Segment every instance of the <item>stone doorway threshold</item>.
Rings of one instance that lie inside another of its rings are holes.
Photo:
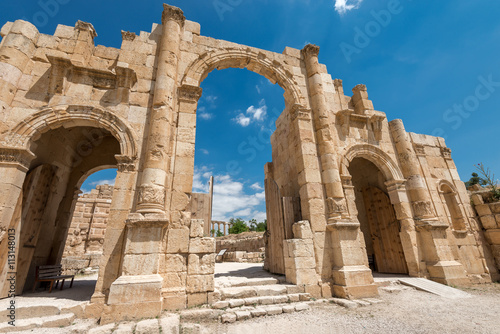
[[[434,294],[443,297],[452,299],[465,298],[471,297],[471,295],[461,290],[442,284],[423,278],[415,277],[411,277],[407,275],[391,274],[386,274],[373,272],[374,282],[380,287],[385,287],[390,285],[401,284],[415,288],[418,290]]]
[[[233,286],[233,287],[242,286],[246,286],[268,284],[279,284],[285,282],[285,276],[272,274],[263,269],[263,263],[251,263],[229,262],[225,262],[221,263],[216,263],[215,268],[215,286],[219,288]]]

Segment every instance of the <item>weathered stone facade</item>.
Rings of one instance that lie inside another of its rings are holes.
[[[89,193],[83,194],[77,200],[71,221],[61,263],[66,274],[74,274],[82,272],[88,268],[98,268],[100,258],[103,252],[103,247],[108,216],[112,198],[113,186],[107,185],[99,185]]]
[[[78,189],[84,178],[97,170],[113,166],[118,168],[95,292],[86,311],[88,317],[100,317],[103,323],[118,319],[154,317],[164,309],[176,309],[210,302],[217,298],[214,288],[215,239],[204,237],[202,220],[191,220],[190,205],[193,179],[197,104],[202,92],[200,84],[213,69],[246,68],[284,87],[285,108],[276,123],[277,129],[272,137],[273,161],[266,169],[266,179],[276,183],[280,197],[267,203],[280,205],[281,197],[300,199],[300,218],[277,243],[286,245],[286,254],[266,254],[282,264],[288,280],[302,283],[312,295],[358,298],[377,295],[371,270],[404,272],[449,284],[490,281],[497,272],[479,227],[470,219],[474,216],[466,191],[443,139],[406,132],[401,120],[387,121],[385,113],[375,110],[364,85],[354,87],[352,96],[345,95],[341,79],[333,79],[319,59],[319,47],[309,44],[302,50],[287,48],[280,54],[203,36],[199,24],[186,20],[181,9],[165,5],[160,25],[154,24],[151,32],[122,32],[123,42],[120,49],[94,45],[95,31],[91,24],[80,21],[73,27],[59,25],[54,35],[41,35],[32,24],[19,20],[1,28],[0,61],[0,227],[2,234],[0,245],[1,282],[8,271],[6,232],[15,231],[19,293],[36,265],[57,263],[61,260]],[[7,284],[2,285],[1,298],[6,296]],[[267,224],[281,224],[279,219]]]

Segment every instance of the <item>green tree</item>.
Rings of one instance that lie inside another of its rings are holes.
[[[500,200],[500,188],[497,187],[497,179],[496,181],[495,176],[490,170],[490,169],[484,166],[483,163],[481,163],[476,166],[475,166],[482,176],[480,179],[484,182],[480,185],[486,185],[490,187],[491,189],[492,196],[494,200]]]
[[[219,230],[217,230],[216,233],[215,237],[216,235],[216,237],[220,237],[224,236],[223,232]]]
[[[241,218],[231,218],[229,221],[230,225],[231,223],[232,225],[229,229],[229,234],[238,234],[249,231],[249,228]]]
[[[267,229],[267,220],[267,219],[263,221],[265,222],[260,222],[257,224],[256,225],[256,231],[259,232],[265,232]]]
[[[253,219],[249,220],[249,231],[253,231],[253,232],[257,230],[257,223],[256,219]]]
[[[473,172],[469,181],[465,182],[466,187],[468,188],[474,185],[478,184],[482,186],[486,185],[487,183],[483,178],[479,177],[479,176],[477,173]]]

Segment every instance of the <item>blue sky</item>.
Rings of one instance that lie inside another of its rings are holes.
[[[401,0],[285,0],[281,1],[259,0],[188,0],[178,1],[170,0],[170,4],[181,7],[187,18],[200,23],[204,35],[278,52],[288,46],[300,49],[309,42],[321,46],[320,61],[327,65],[331,77],[343,79],[346,95],[356,84],[365,83],[376,110],[384,111],[389,119],[402,118],[407,131],[444,136],[463,180],[467,181],[476,164],[482,162],[500,176],[500,158],[496,143],[500,118],[500,2],[489,0],[468,1],[464,0],[419,1]],[[270,144],[264,140],[273,128],[273,122],[284,107],[283,90],[260,76],[245,70],[224,70],[211,73],[202,85],[204,92],[199,104],[197,132],[195,191],[206,190],[207,175],[216,175],[216,194],[214,204],[214,219],[226,219],[235,216],[264,220],[263,165],[271,159]],[[73,26],[78,19],[92,23],[98,34],[95,43],[120,48],[122,30],[137,32],[150,31],[152,23],[161,21],[162,1],[124,1],[116,2],[64,0],[36,1],[19,0],[1,4],[0,24],[23,17],[35,24],[42,33],[53,34],[58,23]],[[103,180],[113,180],[113,171],[90,176],[83,188],[87,191]]]

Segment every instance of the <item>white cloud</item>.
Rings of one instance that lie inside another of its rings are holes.
[[[217,96],[210,95],[206,95],[208,96],[205,96],[205,101],[210,105],[208,106],[213,109],[217,106],[216,105],[215,103],[218,98]]]
[[[214,180],[214,192],[212,216],[213,220],[227,221],[231,218],[241,218],[247,221],[254,218],[261,222],[266,216],[260,211],[255,208],[265,202],[265,194],[263,191],[259,192],[253,192],[245,187],[244,183],[232,179],[231,175],[215,175]],[[207,167],[195,168],[193,184],[193,191],[208,193],[208,179],[213,173]]]
[[[91,186],[95,187],[99,185],[114,185],[115,183],[115,178],[111,179],[109,179],[97,180],[89,183],[89,186]]]
[[[363,0],[336,0],[335,3],[335,10],[341,15],[345,14],[348,11],[359,8]]]
[[[249,187],[252,189],[257,191],[262,190],[265,188],[261,187],[259,183],[257,182],[253,184]]]
[[[201,153],[206,154],[204,155],[209,155],[209,151],[205,149],[200,149]]]
[[[243,127],[246,127],[250,124],[251,120],[248,116],[247,118],[243,113],[240,113],[237,117],[233,119],[234,121]]]
[[[214,114],[205,112],[199,112],[198,115],[201,119],[205,120],[209,120],[213,118],[214,116]]]
[[[253,121],[259,122],[264,120],[267,115],[267,107],[266,103],[263,98],[259,103],[259,107],[256,107],[253,105],[247,108],[246,115],[240,112],[237,117],[232,120],[244,127],[248,126]]]
[[[255,86],[258,93],[259,94],[261,94],[261,90],[259,86],[260,85],[257,85]]]

